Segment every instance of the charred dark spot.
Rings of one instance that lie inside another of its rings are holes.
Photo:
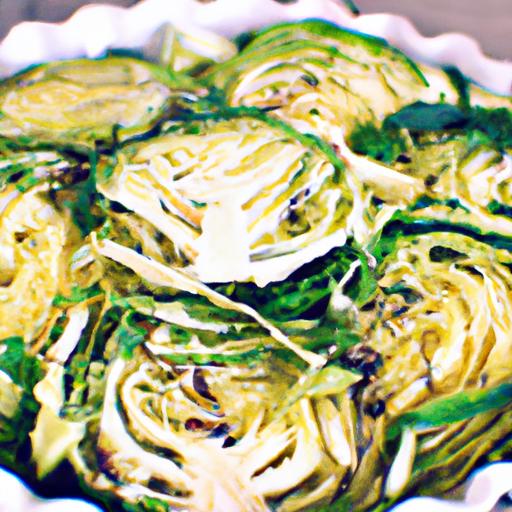
[[[430,249],[429,253],[429,257],[432,262],[438,262],[451,261],[459,259],[466,256],[460,252],[444,246],[435,246]]]
[[[209,390],[208,385],[204,377],[202,372],[199,370],[195,370],[193,374],[193,385],[195,390],[203,397],[207,399],[212,401],[216,401],[215,397],[211,394]]]
[[[164,201],[160,200],[160,205],[163,211],[168,214],[172,214],[171,213],[169,209],[165,203]]]
[[[64,376],[64,389],[66,393],[66,395],[69,395],[73,389],[74,379],[73,375],[69,374],[70,373],[65,373]]]
[[[426,186],[429,187],[433,186],[434,185],[438,182],[438,177],[433,175],[428,175],[425,179],[424,181]]]
[[[14,235],[15,241],[18,243],[20,243],[24,242],[28,237],[30,235],[26,232],[15,232]]]
[[[9,177],[7,181],[11,183],[17,182],[19,180],[24,177],[24,173],[23,171],[19,171],[19,172],[14,173]]]
[[[331,144],[332,149],[334,150],[337,155],[341,155],[340,154],[341,149],[339,145],[332,143],[334,144]],[[346,163],[346,161],[343,162]]]
[[[315,76],[311,75],[302,75],[301,79],[309,85],[313,87],[316,87],[319,83],[318,79]]]
[[[151,477],[148,481],[147,485],[149,489],[164,494],[169,494],[169,490],[170,490],[168,483],[161,479],[153,477]]]
[[[186,421],[185,426],[186,430],[191,431],[193,431],[204,430],[205,426],[204,422],[196,418],[191,418]]]
[[[237,443],[237,439],[231,436],[227,436],[222,446],[224,448],[228,448],[233,446]]]
[[[382,365],[382,356],[369,346],[363,343],[360,343],[350,348],[340,357],[340,361],[343,365],[360,372],[367,378],[375,374]]]
[[[384,414],[386,408],[385,401],[381,399],[380,399],[375,402],[370,404],[365,405],[365,412],[369,415],[374,418],[376,418]]]
[[[408,307],[404,306],[397,309],[397,310],[392,313],[393,318],[394,317],[398,317],[407,312],[408,311]]]
[[[397,162],[402,163],[406,163],[406,164],[411,162],[411,158],[405,154],[400,154],[396,159]]]
[[[363,311],[370,311],[376,307],[376,301],[374,300],[371,301],[365,304],[360,308],[362,312]]]
[[[271,112],[279,109],[282,108],[282,105],[276,105],[272,106],[268,106],[261,109],[264,112]]]
[[[299,221],[299,217],[297,214],[294,210],[289,211],[288,220],[291,224],[294,224],[298,222]]]
[[[218,438],[225,437],[229,433],[230,429],[229,425],[226,423],[221,423],[212,429],[208,437],[213,438]]]
[[[79,182],[84,181],[88,179],[91,170],[84,166],[80,165],[76,165],[74,166],[69,166],[63,169],[59,169],[57,173],[58,180],[61,184],[66,186],[75,184]]]
[[[99,469],[104,473],[110,478],[115,481],[119,481],[119,474],[114,465],[111,461],[112,454],[106,450],[98,447],[96,451],[96,457]]]
[[[127,213],[130,211],[122,205],[122,204],[115,201],[111,201],[110,204],[110,209],[115,213]]]
[[[154,235],[155,241],[160,244],[164,242],[165,238],[164,234],[160,231],[159,230],[155,230]]]
[[[485,276],[478,269],[472,266],[466,265],[462,265],[456,264],[455,266],[458,270],[462,270],[467,272],[472,275],[483,278]]]

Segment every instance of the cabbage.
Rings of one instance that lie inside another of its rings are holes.
[[[323,318],[312,320],[301,317],[277,324],[297,346],[306,347],[319,342],[320,327],[326,328],[328,366],[307,368],[244,308],[231,310],[229,301],[211,292],[204,294],[217,305],[183,291],[163,300],[148,295],[120,296],[111,293],[110,275],[104,276],[99,287],[76,291],[53,302],[67,312],[65,328],[44,356],[53,361],[34,393],[41,406],[31,437],[33,456],[41,476],[67,458],[90,490],[100,491],[104,499],[120,499],[140,510],[168,507],[187,510],[321,510],[368,509],[377,502],[390,503],[419,486],[440,491],[463,479],[481,456],[497,448],[510,435],[508,407],[511,401],[507,316],[510,254],[456,233],[432,233],[380,240],[374,251],[379,256],[377,289],[371,283],[363,259],[321,258],[308,271],[336,273],[335,261],[345,274],[333,288]],[[92,249],[111,257],[127,254],[125,263],[152,271],[171,276],[167,268],[112,242],[97,240]],[[364,343],[336,352],[332,339],[347,324],[360,331]],[[448,470],[452,476],[435,487],[428,478]],[[293,281],[288,281],[283,297],[293,296]],[[343,481],[345,486],[340,498],[331,504]],[[468,458],[467,442],[479,454]],[[384,366],[370,362],[379,353]],[[357,311],[348,295],[364,306]],[[62,388],[63,364],[68,386]]]
[[[363,191],[351,174],[346,174],[319,149],[306,146],[279,128],[256,118],[241,117],[228,120],[211,120],[192,124],[145,142],[127,146],[118,154],[115,165],[106,165],[98,180],[98,190],[108,199],[120,204],[154,226],[164,237],[172,241],[176,252],[186,260],[185,271],[205,282],[254,281],[261,287],[272,281],[283,280],[303,264],[345,243],[348,237],[362,230]]]
[[[106,507],[133,511],[177,510],[202,512],[383,510],[412,493],[440,494],[461,483],[475,466],[489,460],[503,460],[512,454],[512,341],[512,263],[510,173],[512,166],[512,117],[509,98],[494,96],[468,83],[461,73],[418,66],[381,40],[349,32],[319,20],[283,24],[238,39],[237,44],[199,32],[163,27],[161,66],[126,57],[43,64],[5,81],[0,88],[0,271],[0,462],[35,481],[74,473],[87,493],[105,502]]]
[[[387,414],[395,416],[435,396],[451,394],[470,387],[493,386],[510,377],[509,361],[512,354],[512,345],[508,333],[511,327],[512,276],[508,267],[511,262],[509,252],[498,250],[460,234],[435,232],[417,236],[412,235],[397,240],[393,251],[385,258],[380,267],[379,292],[371,308],[361,313],[360,319],[365,327],[367,343],[382,355],[384,363],[376,382],[364,390],[369,401],[385,401]]]
[[[185,303],[155,304],[148,310],[145,301],[133,298],[129,304],[150,316],[144,321],[128,309],[118,321],[118,326],[105,345],[112,356],[104,373],[104,394],[85,421],[90,430],[89,441],[77,444],[77,434],[83,433],[83,423],[77,421],[70,406],[61,421],[59,452],[48,428],[58,420],[48,418],[52,403],[47,392],[31,441],[42,470],[65,453],[90,486],[142,506],[152,498],[174,508],[192,510],[269,510],[273,502],[282,510],[298,510],[303,506],[328,501],[343,477],[351,472],[357,458],[352,420],[346,414],[348,405],[347,388],[362,379],[359,375],[339,367],[311,370],[305,381],[301,370],[279,354],[279,346],[262,329],[238,316],[237,329],[215,322],[215,307],[205,322],[200,320],[195,309]],[[81,409],[89,410],[88,402],[94,403],[94,393],[89,392]],[[166,313],[175,323],[155,320]],[[35,395],[42,398],[42,382]],[[48,440],[43,451],[40,439]]]
[[[374,197],[369,211],[375,218],[387,211],[388,216],[399,209],[406,210],[405,216],[425,222],[438,221],[482,234],[497,234],[509,238],[511,234],[509,194],[512,140],[512,113],[504,109],[487,109],[477,108],[466,110],[446,104],[433,105],[415,103],[388,117],[380,129],[371,124],[361,125],[350,136],[348,143],[355,152],[363,154],[350,157],[361,160],[361,165],[356,170],[362,180],[371,186]],[[364,177],[370,167],[374,172],[374,183]],[[401,191],[395,184],[397,174],[404,184]],[[364,164],[364,155],[370,156],[371,160]],[[411,184],[407,189],[405,183]]]
[[[502,154],[494,148],[485,144],[469,146],[466,138],[462,137],[439,146],[439,150],[445,149],[447,158],[450,154],[451,166],[446,165],[446,160],[438,153],[434,156],[431,148],[419,149],[417,156],[418,163],[429,157],[434,160],[429,168],[436,174],[436,181],[429,188],[428,195],[432,200],[424,200],[412,205],[409,214],[411,218],[426,218],[434,220],[443,221],[485,234],[495,233],[508,238],[512,237],[512,224],[510,218],[510,208],[512,204],[510,193],[512,181],[512,158],[508,153]],[[449,202],[456,196],[456,201]],[[439,173],[435,171],[439,165]]]
[[[438,178],[437,172],[421,160],[424,148],[415,151],[415,131],[443,130],[455,126],[472,131],[490,127],[491,144],[510,143],[510,98],[495,96],[471,84],[456,70],[438,70],[423,64],[418,66],[382,40],[344,30],[324,21],[308,20],[302,22],[284,23],[264,30],[254,36],[237,57],[212,67],[204,76],[212,84],[225,90],[228,103],[233,106],[255,106],[269,111],[269,115],[282,119],[302,133],[311,133],[330,143],[351,174],[367,188],[373,202],[365,213],[370,226],[356,238],[363,244],[398,210],[402,210],[426,196],[437,201],[452,199],[461,192],[445,186],[430,187],[429,182]],[[476,208],[473,216],[459,221],[477,225],[487,232],[497,219],[485,215],[486,203]],[[426,152],[430,150],[444,162],[438,171],[453,176],[448,150],[444,157],[428,140]],[[372,144],[377,129],[400,119],[395,130],[386,130],[376,144]],[[475,115],[461,127],[470,106],[476,107]],[[502,218],[497,221],[504,226],[508,221]],[[404,117],[410,121],[414,115],[413,122],[406,126]],[[510,228],[506,226],[496,231],[505,232]],[[440,215],[429,211],[424,216]],[[364,155],[356,154],[362,147]],[[489,114],[481,107],[490,108]]]
[[[237,48],[235,44],[228,39],[213,32],[190,26],[185,27],[172,25],[169,25],[164,28],[160,60],[162,64],[177,72],[185,72],[195,74],[214,62],[223,62],[235,56],[237,52]]]
[[[331,142],[336,142],[342,134],[349,134],[357,123],[372,121],[380,123],[385,116],[416,100],[438,102],[441,97],[453,102],[457,101],[457,94],[448,80],[435,80],[431,88],[419,68],[403,54],[380,39],[345,30],[321,20],[307,20],[302,22],[284,23],[261,31],[236,57],[209,70],[205,76],[210,83],[225,90],[229,104],[272,108],[272,114],[285,120],[300,131],[321,136]]]
[[[46,322],[52,314],[52,302],[56,294],[69,287],[67,264],[69,254],[77,240],[76,233],[64,206],[52,196],[59,193],[63,183],[73,178],[73,173],[79,166],[78,161],[54,151],[30,151],[15,149],[6,144],[0,158],[0,339],[19,336],[31,343],[43,330]]]
[[[90,147],[97,141],[108,141],[121,140],[150,130],[168,110],[176,99],[190,97],[186,91],[192,88],[189,79],[167,74],[158,67],[132,58],[112,57],[99,60],[78,60],[45,64],[13,77],[4,83],[0,89],[0,106],[3,116],[0,120],[0,135],[14,139],[23,144],[37,144],[49,142],[82,147]]]
[[[0,270],[2,278],[0,285],[0,339],[15,336],[22,336],[27,342],[32,340],[41,330],[50,313],[53,298],[60,289],[61,269],[61,260],[66,242],[67,225],[66,220],[44,196],[45,185],[31,189],[24,193],[8,188],[0,193],[0,203],[2,207],[0,214]]]

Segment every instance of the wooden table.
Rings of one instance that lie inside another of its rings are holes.
[[[363,13],[386,11],[404,15],[412,20],[422,33],[431,36],[450,31],[460,31],[471,35],[477,39],[487,53],[495,57],[512,61],[512,0],[354,0]]]

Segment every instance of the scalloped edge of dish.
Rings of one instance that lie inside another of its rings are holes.
[[[272,0],[218,0],[214,2],[201,4],[192,0],[173,0],[172,4],[165,0],[145,0],[129,8],[123,8],[98,4],[92,4],[81,8],[65,22],[57,24],[34,22],[24,22],[12,28],[0,45],[0,75],[6,76],[35,63],[58,59],[82,56],[95,57],[101,55],[107,48],[136,48],[144,45],[161,25],[168,22],[180,25],[197,26],[229,36],[276,22],[311,17],[324,18],[348,28],[385,38],[413,58],[438,65],[454,65],[475,82],[499,94],[512,95],[512,62],[495,60],[485,55],[480,46],[472,37],[459,33],[447,33],[432,37],[424,37],[408,19],[397,15],[384,13],[355,16],[337,0],[301,0],[292,4],[278,4]]]
[[[499,94],[512,95],[512,62],[498,61],[485,56],[479,44],[471,37],[458,33],[448,33],[433,37],[425,37],[404,17],[388,13],[355,16],[337,0],[300,0],[292,4],[278,4],[272,0],[223,0],[202,4],[190,0],[145,0],[129,8],[95,4],[84,6],[64,22],[56,24],[36,22],[24,22],[12,28],[0,45],[0,76],[7,76],[33,64],[59,59],[101,56],[107,49],[118,48],[134,49],[145,47],[164,24],[171,23],[179,27],[194,27],[231,37],[242,32],[279,22],[310,18],[322,18],[348,28],[384,38],[413,58],[439,66],[455,65],[474,82]],[[394,512],[489,512],[504,494],[512,491],[512,461],[490,465],[474,473],[466,487],[465,500],[453,501],[422,497],[409,499],[394,507]],[[0,512],[99,512],[98,507],[81,500],[44,500],[35,496],[20,479],[0,468]]]

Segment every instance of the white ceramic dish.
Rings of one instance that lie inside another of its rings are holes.
[[[354,16],[336,0],[300,0],[293,4],[281,5],[271,0],[220,0],[202,5],[194,0],[146,0],[129,9],[100,5],[92,5],[82,8],[63,24],[22,23],[13,28],[0,45],[0,76],[6,76],[29,65],[50,60],[83,56],[94,57],[101,55],[107,48],[144,48],[150,55],[154,50],[155,35],[166,22],[192,30],[208,30],[227,36],[286,20],[296,20],[310,17],[323,18],[352,29],[383,37],[416,59],[439,65],[455,65],[476,82],[500,94],[512,94],[512,63],[493,60],[483,54],[477,42],[465,35],[453,33],[431,38],[423,37],[406,18],[388,14]],[[476,473],[467,484],[464,501],[451,501],[428,498],[411,499],[395,507],[395,512],[490,512],[503,494],[512,491],[512,462],[494,464]],[[66,500],[40,500],[31,493],[20,480],[7,472],[0,470],[0,512],[98,512],[97,508],[82,501]]]

